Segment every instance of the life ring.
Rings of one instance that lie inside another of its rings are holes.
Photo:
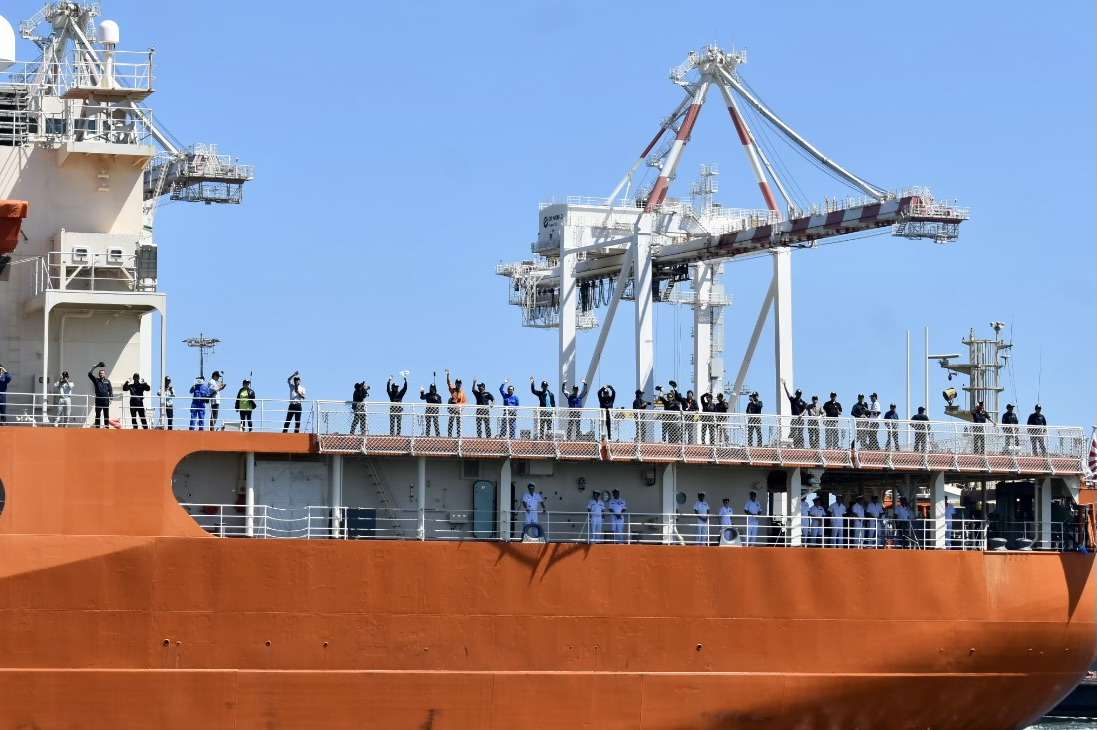
[[[736,528],[732,526],[723,526],[721,532],[721,540],[727,542],[733,542],[740,539],[740,534]]]
[[[532,539],[542,539],[544,535],[544,531],[540,524],[536,523],[528,523],[523,527],[522,534],[523,538],[528,537]]]

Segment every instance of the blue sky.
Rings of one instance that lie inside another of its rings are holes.
[[[690,50],[712,42],[749,49],[743,76],[788,122],[848,168],[888,189],[923,184],[974,209],[958,243],[946,246],[881,236],[793,254],[796,381],[809,393],[837,390],[847,402],[867,390],[904,404],[904,332],[914,331],[915,406],[921,389],[921,327],[930,326],[933,352],[959,351],[961,336],[996,319],[1011,323],[1016,352],[1004,394],[1027,414],[1038,392],[1051,422],[1090,425],[1094,420],[1095,247],[1094,214],[1094,6],[1086,2],[1000,4],[936,2],[890,7],[868,2],[696,3],[669,13],[666,4],[569,2],[326,4],[307,14],[300,3],[190,2],[184,5],[111,0],[103,13],[121,24],[123,49],[157,48],[157,91],[148,104],[183,141],[212,141],[258,167],[243,207],[164,205],[157,220],[162,286],[169,294],[172,375],[189,379],[198,360],[179,341],[202,330],[224,340],[212,360],[234,382],[251,370],[260,397],[285,397],[284,376],[299,368],[315,397],[348,398],[354,379],[381,385],[388,374],[410,368],[413,389],[448,367],[468,380],[551,376],[555,368],[556,332],[520,328],[518,310],[505,304],[506,282],[492,273],[497,262],[525,258],[536,232],[538,201],[569,194],[606,195],[681,96],[666,75]],[[711,96],[680,169],[676,191],[684,195],[701,162],[720,163],[723,204],[758,208],[762,203],[722,104]],[[727,362],[733,376],[769,280],[768,259],[729,264],[726,282],[736,304],[728,311]],[[690,312],[660,305],[657,315],[656,381],[690,380]],[[609,342],[599,380],[632,389],[631,304]],[[783,154],[810,199],[847,192],[804,167],[786,147]],[[769,332],[747,382],[774,405]],[[594,334],[580,339],[580,363],[590,357]],[[945,387],[944,371],[933,370],[932,394]]]

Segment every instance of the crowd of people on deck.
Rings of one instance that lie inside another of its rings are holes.
[[[801,499],[800,508],[802,541],[804,545],[821,547],[872,548],[890,543],[894,548],[915,545],[923,536],[916,535],[917,514],[905,496],[899,496],[891,508],[885,508],[879,495],[858,495],[850,499],[842,494],[834,494],[829,504],[824,505],[823,497],[813,492]],[[697,493],[697,499],[692,506],[693,532],[680,536],[697,545],[711,545],[718,534],[721,540],[736,540],[745,546],[775,544],[776,537],[765,533],[768,522],[765,508],[757,492],[752,489],[737,516],[729,497],[724,497],[718,509],[713,512],[703,491]],[[619,489],[603,491],[593,490],[586,506],[587,520],[585,536],[589,542],[630,542],[627,523],[629,513],[628,506]],[[544,535],[540,520],[547,513],[545,495],[538,491],[535,482],[529,482],[520,502],[524,518],[523,533],[536,538]],[[958,535],[956,509],[945,497],[945,533],[949,543],[953,543]],[[729,533],[726,528],[736,528]]]
[[[657,424],[662,442],[716,445],[727,440],[729,403],[724,394],[703,393],[698,399],[692,389],[682,393],[674,380],[669,380],[668,387],[656,386],[654,399],[646,400],[642,390],[635,390],[631,411],[655,410],[667,415],[650,420],[638,420],[635,439],[646,443]],[[782,383],[792,413],[787,429],[793,447],[840,449],[851,445],[843,442],[838,418],[844,414],[843,406],[834,391],[822,405],[817,395],[806,401],[800,388],[792,392]],[[864,450],[900,450],[899,416],[895,402],[883,413],[878,395],[873,392],[868,399],[860,393],[849,414],[855,419],[855,443]],[[582,423],[578,410],[585,408],[590,387],[584,379],[579,385],[561,384],[563,437],[567,441],[580,439]],[[538,410],[530,437],[545,440],[553,430],[553,415],[558,412],[556,398],[548,381],[530,377],[530,387]],[[477,438],[493,438],[491,414],[497,400],[484,382],[473,379],[470,393],[475,405],[475,429]],[[514,384],[506,379],[498,386],[501,408],[497,438],[516,439],[517,408],[521,404]],[[407,370],[401,372],[402,382],[391,375],[385,386],[389,403],[389,436],[403,435],[404,408],[401,404],[408,390]],[[442,395],[435,384],[419,388],[419,399],[426,403],[422,436],[441,436]],[[747,447],[766,445],[763,426],[763,403],[757,391],[750,393],[745,410]],[[617,391],[608,383],[595,391],[607,439],[614,440],[615,419],[627,414],[623,406],[615,410]],[[351,435],[365,435],[370,388],[365,382],[355,383],[352,401]],[[974,451],[985,452],[986,433],[992,422],[981,401],[972,414]],[[928,450],[929,417],[921,406],[912,417],[913,451]],[[1001,419],[1006,448],[1020,445],[1017,413],[1009,403]],[[471,402],[460,378],[455,379],[445,370],[448,406],[466,406]],[[446,436],[462,438],[461,409],[447,408]],[[1046,436],[1035,432],[1030,433],[1032,453],[1046,455]],[[1039,404],[1027,420],[1027,426],[1046,427],[1047,423]],[[884,421],[885,438],[881,449],[880,421]]]
[[[646,399],[642,390],[636,390],[630,408],[634,411],[654,410],[664,414],[651,419],[637,419],[636,440],[646,442],[656,436],[663,442],[715,445],[726,441],[730,404],[724,394],[682,392],[672,379],[666,387],[656,385],[654,399]],[[461,378],[454,378],[445,370],[446,402],[446,425],[446,437],[462,438],[462,407],[474,403],[475,437],[516,439],[519,399],[514,383],[505,379],[498,387],[500,409],[495,433],[492,428],[497,399],[486,383],[474,379],[467,393]],[[782,382],[791,418],[783,428],[795,448],[847,449],[838,420],[845,411],[835,391],[823,402],[817,394],[806,400],[801,389],[791,390]],[[579,410],[585,407],[590,388],[585,380],[578,384],[561,383],[561,408],[548,381],[530,377],[529,387],[538,409],[531,438],[546,439],[553,433],[553,415],[561,416],[564,440],[581,439],[582,425]],[[854,441],[862,450],[900,450],[899,414],[894,402],[885,411],[876,392],[867,397],[860,393],[849,414],[854,420]],[[228,387],[222,371],[214,371],[208,380],[199,375],[187,391],[190,396],[188,428],[192,430],[216,430],[222,416],[222,392]],[[94,398],[94,428],[110,427],[109,408],[115,393],[102,360],[88,372]],[[390,376],[384,389],[389,405],[389,435],[403,435],[409,371],[401,371],[400,377]],[[150,428],[144,398],[153,387],[136,373],[121,386],[128,397],[129,420],[133,428]],[[287,377],[288,399],[282,432],[300,432],[306,389],[298,370]],[[443,396],[434,384],[419,389],[419,399],[426,404],[421,436],[440,438]],[[763,402],[757,391],[750,393],[745,410],[746,446],[759,448],[768,442],[763,426]],[[54,384],[53,422],[60,425],[72,424],[74,383],[65,370]],[[242,431],[253,431],[258,400],[250,378],[242,379],[233,404]],[[615,420],[625,415],[623,406],[617,409],[617,391],[608,383],[595,391],[607,438],[614,439]],[[349,403],[352,411],[350,434],[366,434],[370,385],[356,381]],[[985,453],[986,437],[994,422],[981,401],[971,413],[974,453]],[[1027,418],[1031,452],[1046,456],[1045,417],[1039,404]],[[1013,404],[1007,404],[998,424],[1004,437],[1004,450],[1020,447],[1019,419]],[[171,377],[165,377],[159,396],[162,428],[174,429],[176,392]],[[914,451],[927,451],[928,417],[923,406],[911,418]],[[0,365],[0,423],[5,422],[10,373]]]

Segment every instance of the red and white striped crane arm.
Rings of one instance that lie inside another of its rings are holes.
[[[703,79],[695,89],[688,109],[674,141],[668,152],[659,176],[649,196],[644,211],[651,212],[658,208],[662,203],[666,196],[670,183],[674,178],[683,151],[689,140],[709,88],[709,83],[708,79]]]
[[[741,143],[743,146],[766,204],[771,211],[778,212],[778,207],[761,162],[755,139],[738,108],[733,95],[725,85],[720,83],[719,87],[723,95],[730,115]]]

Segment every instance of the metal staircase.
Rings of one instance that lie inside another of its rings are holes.
[[[406,537],[403,522],[396,515],[398,509],[392,496],[388,483],[375,460],[368,458],[363,459],[368,477],[381,505],[380,509],[393,517],[388,518],[393,522],[392,531],[395,536]]]

